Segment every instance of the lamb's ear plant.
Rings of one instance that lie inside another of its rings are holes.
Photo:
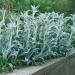
[[[0,21],[0,71],[3,71],[4,72],[4,71],[9,71],[12,70],[14,68],[14,65],[12,64],[14,60],[15,61],[15,64],[17,60],[16,57],[17,57],[18,51],[17,51],[13,49],[15,47],[15,44],[13,43],[13,38],[15,34],[15,29],[16,29],[16,22],[15,21],[12,23],[12,21],[10,21],[10,23],[8,23],[7,25],[5,24],[5,15],[6,15],[6,10],[3,9],[3,10],[0,11],[2,13],[2,20]],[[13,60],[12,58],[14,58]],[[12,62],[10,60],[12,60]],[[16,60],[15,60],[16,59]],[[9,61],[10,61],[10,62]],[[10,63],[11,62],[11,63]],[[1,64],[2,63],[2,64]]]
[[[71,44],[75,49],[75,14],[74,14],[70,16],[71,24],[71,29],[72,31],[70,36]]]
[[[73,32],[71,28],[71,27],[67,22],[69,21],[70,17],[64,17],[64,14],[59,14],[54,12],[50,13],[40,13],[40,15],[36,16],[35,15],[37,11],[38,13],[37,7],[32,6],[32,12],[34,12],[30,15],[28,15],[28,10],[27,12],[23,14],[23,12],[20,16],[20,18],[23,18],[22,24],[19,24],[24,28],[18,31],[21,31],[19,32],[19,36],[18,40],[17,40],[20,47],[19,51],[20,49],[20,51],[18,55],[18,58],[23,62],[26,64],[36,64],[36,65],[48,58],[53,57],[65,56],[68,51],[71,50],[71,42],[72,32]],[[66,27],[68,26],[70,27],[67,31],[65,28]]]
[[[9,51],[9,49],[7,45],[8,41],[6,40],[9,39],[5,37],[9,34],[6,35],[6,31],[7,32],[5,28],[6,27],[5,24],[5,15],[6,11],[4,10],[0,10],[0,11],[2,15],[1,14],[0,16],[3,16],[1,17],[0,26],[0,72],[9,71],[9,68],[7,67],[9,64],[7,62],[8,59],[7,58]]]
[[[2,20],[0,22],[0,60],[0,67],[1,71],[6,71],[6,67],[7,69],[8,71],[12,70],[18,63],[18,65],[21,64],[32,65],[36,65],[40,64],[46,60],[51,58],[65,56],[69,51],[73,49],[73,41],[75,37],[75,15],[72,15],[68,17],[64,17],[64,14],[54,13],[56,12],[49,13],[51,12],[45,13],[40,13],[37,17],[36,15],[39,11],[36,9],[39,7],[32,6],[32,10],[29,10],[24,13],[19,14],[19,15],[14,14],[10,14],[9,21],[8,23],[5,23],[5,16],[6,16],[5,12],[6,12],[5,10],[1,10],[0,12],[2,13]],[[30,11],[32,11],[32,14],[29,14]],[[9,68],[7,68],[7,67],[9,64]]]

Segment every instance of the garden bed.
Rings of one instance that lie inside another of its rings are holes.
[[[24,71],[26,74],[26,72],[31,74],[41,69],[45,68],[50,65],[53,65],[54,67],[54,64],[59,63],[56,67],[59,66],[61,67],[62,65],[60,64],[66,61],[65,58],[60,58],[65,56],[69,53],[67,52],[71,52],[71,50],[75,49],[75,14],[71,15],[67,17],[64,16],[64,14],[54,13],[56,12],[46,13],[40,13],[38,10],[39,7],[32,6],[32,10],[29,10],[24,13],[22,13],[18,15],[15,13],[13,13],[9,14],[9,17],[6,16],[6,10],[0,10],[1,15],[0,28],[0,61],[0,73],[5,73],[10,72],[19,67],[21,68],[21,67],[29,65],[39,65],[39,67],[27,67],[25,72],[25,70],[21,70]],[[46,64],[48,65],[42,66],[44,65],[40,66],[43,62],[48,61],[50,59],[54,59],[50,61],[51,62]],[[55,59],[53,58],[58,58],[59,57],[59,59]],[[37,74],[40,75],[39,71]],[[16,70],[15,72],[17,73]],[[67,59],[68,61],[68,58]],[[48,72],[48,69],[47,70]]]
[[[13,72],[5,74],[0,74],[1,75],[75,75],[75,51],[71,52],[70,54],[65,57],[63,57],[51,60],[44,64],[40,66],[33,66],[20,69],[16,70],[13,71]]]

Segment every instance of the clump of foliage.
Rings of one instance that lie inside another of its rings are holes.
[[[40,64],[46,60],[53,57],[58,57],[65,56],[69,51],[73,49],[72,44],[71,46],[72,40],[75,36],[75,15],[73,15],[69,17],[64,17],[64,14],[59,14],[54,12],[50,13],[38,13],[38,7],[32,6],[32,10],[29,10],[24,13],[22,13],[19,15],[14,14],[10,14],[10,17],[7,19],[10,21],[6,22],[5,20],[6,12],[5,10],[1,10],[2,15],[0,23],[0,70],[3,71],[9,71],[13,70],[16,66],[17,65],[23,64],[30,65],[36,65]]]
[[[45,12],[54,11],[52,10],[60,12],[64,12],[66,15],[74,12],[75,10],[75,0],[0,0],[0,8],[4,8],[9,11],[14,11],[18,13],[31,9],[31,5],[36,5],[36,6],[40,5],[39,11],[41,12]],[[59,7],[59,5],[60,5],[60,6]]]
[[[0,8],[4,8],[9,11],[14,11],[18,13],[23,12],[25,9],[25,11],[31,9],[31,5],[37,5],[35,6],[40,5],[39,11],[40,10],[42,12],[48,11],[52,11],[51,10],[53,6],[54,2],[53,0],[0,0]]]
[[[60,0],[62,1],[58,0],[54,0],[55,4],[54,3],[54,8],[53,9],[60,12],[64,12],[65,14],[66,15],[70,15],[68,14],[74,13],[75,9],[74,6],[75,8],[75,4],[74,0]],[[59,7],[59,5],[60,5],[60,6]]]

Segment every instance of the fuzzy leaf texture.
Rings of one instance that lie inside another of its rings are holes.
[[[41,62],[43,62],[48,59],[54,57],[58,57],[65,56],[69,51],[73,49],[72,42],[75,37],[75,15],[72,15],[68,17],[64,17],[64,14],[59,14],[54,12],[50,13],[51,12],[47,13],[38,13],[39,11],[38,12],[38,7],[32,6],[32,10],[29,10],[24,13],[22,13],[19,15],[13,14],[15,15],[10,14],[9,21],[8,23],[5,23],[5,12],[6,12],[5,10],[1,10],[0,12],[2,13],[2,20],[0,22],[0,57],[4,59],[5,60],[10,61],[10,59],[15,58],[14,60],[18,60],[23,63],[29,65],[29,64],[36,65],[41,64]],[[32,13],[29,13],[30,12]]]

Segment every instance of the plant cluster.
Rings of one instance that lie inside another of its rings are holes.
[[[40,5],[39,11],[40,10],[42,12],[48,11],[52,11],[51,10],[53,6],[54,2],[53,0],[0,0],[0,8],[4,8],[9,11],[14,11],[18,13],[23,12],[25,9],[25,11],[31,9],[31,5],[36,5],[36,6]]]
[[[54,12],[50,13],[38,13],[38,7],[32,6],[32,10],[29,10],[24,13],[22,13],[19,15],[14,14],[10,14],[9,21],[7,22],[5,21],[6,11],[4,10],[0,10],[1,14],[2,14],[0,18],[1,18],[0,23],[0,70],[1,72],[5,71],[9,71],[13,69],[16,66],[21,64],[32,65],[36,65],[40,64],[46,60],[50,58],[65,56],[69,51],[73,49],[72,43],[74,38],[75,38],[75,15],[72,15],[68,17],[64,17],[64,14],[59,14]]]

